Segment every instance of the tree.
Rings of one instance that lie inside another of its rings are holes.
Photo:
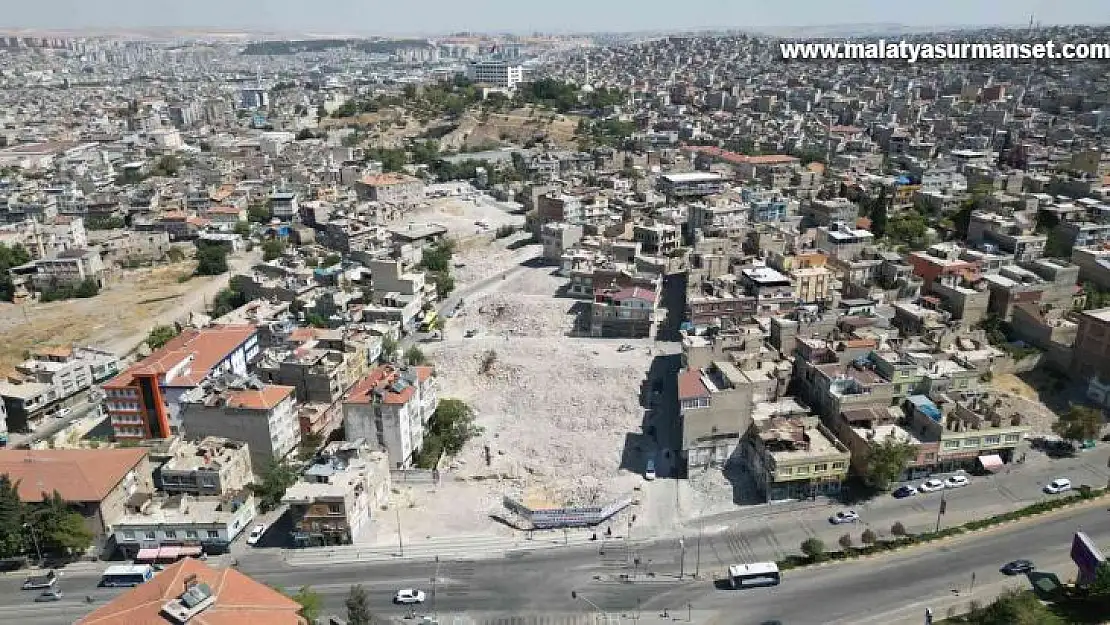
[[[298,475],[295,469],[286,462],[270,461],[258,476],[258,480],[251,486],[252,490],[259,499],[260,508],[264,511],[268,511],[278,507],[287,489],[297,482]]]
[[[438,271],[430,273],[429,280],[435,285],[437,296],[440,300],[444,299],[455,289],[455,281],[448,271]]]
[[[300,615],[310,623],[315,623],[320,616],[323,608],[323,599],[320,594],[312,590],[311,587],[306,585],[301,587],[296,594],[292,595],[292,599],[301,605]]]
[[[197,275],[220,275],[228,271],[227,256],[228,252],[227,248],[222,245],[216,244],[204,244],[198,242],[196,256],[197,262],[197,266],[194,272]]]
[[[850,549],[853,545],[853,539],[849,533],[845,533],[837,540],[842,549],[846,551]]]
[[[869,528],[862,532],[861,537],[861,542],[867,545],[871,545],[877,542],[877,536],[875,532]]]
[[[888,490],[891,483],[899,477],[906,468],[908,464],[916,455],[916,447],[908,442],[897,438],[892,435],[880,441],[871,441],[866,457],[864,477],[869,484],[882,490]]]
[[[397,340],[391,336],[386,335],[382,337],[382,343],[381,360],[384,362],[392,362],[395,357],[398,346]]]
[[[1011,589],[1006,591],[993,602],[984,607],[975,607],[965,616],[961,622],[973,625],[1064,625],[1066,621],[1054,613],[1039,600],[1033,592],[1019,589]]]
[[[801,543],[801,552],[805,555],[812,561],[820,561],[825,556],[825,546],[822,540],[812,536]]]
[[[272,239],[262,242],[263,261],[270,261],[281,257],[286,248],[284,241],[277,239]]]
[[[339,264],[343,258],[339,254],[331,253],[326,256],[323,261],[323,267],[330,267]]]
[[[268,222],[271,218],[271,210],[267,201],[252,203],[248,208],[248,219],[250,222],[263,223]]]
[[[24,553],[27,546],[27,537],[22,525],[25,515],[25,507],[19,496],[17,483],[11,481],[7,474],[0,474],[0,558],[8,558],[18,556]]]
[[[449,272],[454,250],[454,243],[450,240],[445,240],[435,245],[422,249],[421,267],[429,271],[436,272]]]
[[[9,271],[10,269],[30,262],[30,254],[20,243],[10,247],[4,244],[0,244],[0,299],[10,302],[13,298],[15,289]]]
[[[423,468],[433,468],[442,455],[456,455],[467,442],[482,433],[482,429],[476,425],[473,411],[466,403],[458,399],[442,399],[432,416],[425,437],[424,444],[417,458],[417,464]]]
[[[56,490],[51,494],[43,493],[43,502],[34,506],[29,516],[29,523],[35,528],[44,552],[68,555],[75,552],[82,552],[90,546],[93,539],[91,532],[86,528],[83,517],[78,513],[70,509],[68,504]]]
[[[360,585],[353,585],[350,590],[345,602],[347,613],[347,621],[348,625],[372,625],[374,619],[370,611],[368,597],[364,588]]]
[[[904,525],[900,522],[895,522],[891,527],[891,534],[894,536],[903,537],[907,535],[907,531]]]
[[[98,295],[100,288],[99,284],[95,279],[89,278],[90,279],[83,280],[77,287],[74,293],[75,296],[79,298],[89,298]]]
[[[239,235],[243,237],[248,237],[251,233],[251,227],[249,222],[245,221],[238,221],[234,227],[234,233]]]
[[[428,363],[427,357],[418,346],[413,345],[405,352],[404,357],[405,361],[410,365],[424,365]]]
[[[1067,413],[1062,414],[1056,422],[1052,424],[1052,431],[1066,440],[1080,443],[1089,440],[1095,439],[1100,431],[1103,424],[1102,413],[1101,409],[1072,404]]]
[[[146,340],[146,344],[153,350],[159,349],[179,334],[179,330],[174,326],[155,326],[150,332]]]

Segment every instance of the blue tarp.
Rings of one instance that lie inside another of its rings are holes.
[[[908,397],[908,401],[918,410],[935,421],[940,422],[942,416],[938,407],[925,395],[913,395]]]

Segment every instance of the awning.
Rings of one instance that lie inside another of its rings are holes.
[[[176,559],[180,556],[181,548],[177,546],[170,546],[166,547],[161,547],[158,551],[158,559]]]
[[[140,549],[135,557],[135,560],[153,560],[157,559],[159,553],[159,549],[155,548],[144,548]]]
[[[983,468],[991,472],[995,472],[1003,468],[1004,464],[1000,456],[995,454],[980,456],[978,459]]]
[[[198,546],[188,546],[180,548],[180,555],[184,557],[191,557],[200,556],[202,553],[202,548]]]

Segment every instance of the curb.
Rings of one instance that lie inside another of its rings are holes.
[[[1085,507],[1093,507],[1097,504],[1101,505],[1103,499],[1110,497],[1110,492],[1104,491],[1099,495],[1042,512],[1011,520],[1003,521],[973,530],[960,528],[960,531],[949,536],[921,542],[908,542],[884,550],[842,559],[833,559],[793,566],[785,570],[798,570],[824,567],[871,559],[928,545],[933,545],[950,541],[1004,528],[1024,522],[1037,520],[1053,514],[1066,512]],[[969,521],[973,523],[979,521]]]

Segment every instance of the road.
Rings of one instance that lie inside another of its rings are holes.
[[[100,402],[90,402],[87,398],[84,402],[71,406],[68,414],[60,418],[54,418],[48,417],[44,419],[44,425],[29,434],[22,434],[14,433],[9,436],[9,446],[13,448],[25,447],[50,437],[65,429],[73,423],[95,411],[99,411]]]
[[[242,571],[265,583],[292,589],[307,584],[323,596],[326,612],[341,613],[350,584],[361,583],[369,592],[373,611],[383,615],[400,615],[404,611],[389,603],[393,592],[400,587],[421,587],[430,597],[420,613],[467,614],[481,621],[504,617],[581,613],[591,610],[589,604],[572,599],[571,590],[612,614],[655,613],[665,609],[684,615],[688,608],[703,622],[717,615],[723,622],[755,625],[774,618],[790,624],[883,625],[919,623],[927,606],[942,616],[950,604],[965,608],[971,598],[984,603],[1009,586],[1022,586],[1024,578],[1006,578],[996,571],[1003,562],[1019,557],[1034,559],[1041,571],[1053,571],[1064,581],[1075,575],[1067,556],[1073,532],[1080,526],[1099,544],[1110,543],[1110,515],[1103,500],[1094,505],[1057,512],[1038,519],[868,559],[784,573],[784,583],[777,588],[736,591],[717,589],[710,576],[722,571],[717,567],[703,568],[700,580],[678,579],[679,565],[672,540],[642,545],[639,554],[643,562],[652,561],[655,578],[639,577],[636,583],[622,583],[615,576],[624,571],[624,552],[611,546],[603,556],[594,548],[560,550],[494,560],[409,563],[404,562],[340,565],[310,569],[291,569],[272,551],[240,565]],[[82,598],[91,594],[99,604],[120,591],[95,588],[95,572],[64,574],[61,584],[68,598],[56,604],[32,605],[33,593],[19,591],[19,577],[0,578],[0,621],[52,624],[68,623],[88,609]],[[431,578],[437,578],[433,603]],[[971,592],[972,572],[978,582]]]

